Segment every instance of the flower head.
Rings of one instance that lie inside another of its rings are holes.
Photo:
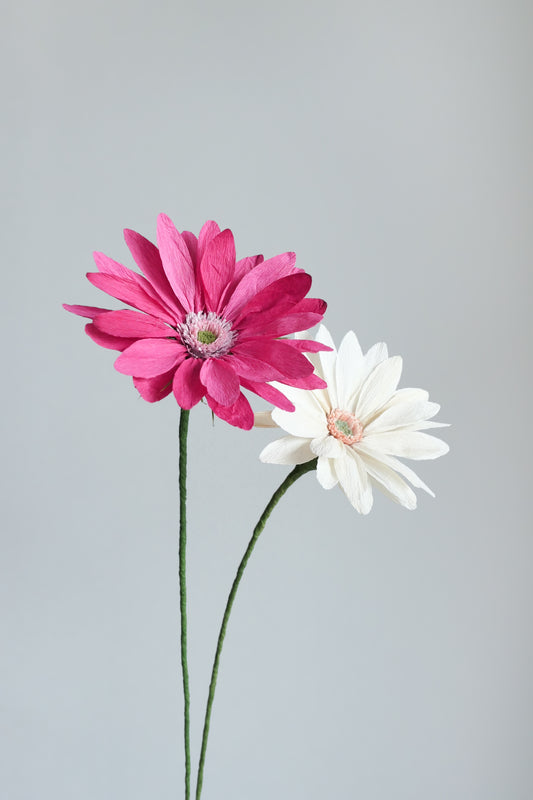
[[[140,275],[100,253],[93,254],[99,271],[86,275],[93,285],[133,308],[113,310],[90,306],[64,305],[68,311],[91,319],[85,330],[98,345],[122,352],[114,364],[117,371],[131,376],[142,397],[151,403],[160,400],[172,392],[181,408],[190,409],[204,397],[215,414],[233,425],[246,429],[253,427],[253,412],[240,387],[252,391],[287,412],[295,408],[281,390],[270,385],[274,380],[282,387],[318,388],[324,384],[302,352],[323,350],[325,346],[311,340],[279,338],[311,327],[322,319],[327,304],[322,300],[306,298],[311,285],[311,276],[295,266],[295,253],[285,253],[266,260],[261,255],[236,260],[233,235],[229,229],[222,231],[214,221],[205,222],[198,237],[187,231],[179,233],[167,215],[159,215],[157,231],[158,247],[134,231],[125,230],[125,239],[134,259],[144,274]]]
[[[261,461],[282,464],[301,464],[317,457],[317,479],[325,489],[331,489],[338,483],[353,506],[361,513],[368,514],[373,504],[372,486],[376,486],[394,500],[409,509],[416,508],[416,496],[404,478],[414,486],[433,494],[417,475],[397,458],[432,459],[447,453],[448,444],[422,431],[443,425],[429,420],[439,411],[439,405],[428,401],[428,393],[420,389],[397,389],[402,367],[401,357],[388,357],[386,344],[375,344],[364,356],[353,331],[346,333],[337,353],[328,330],[322,325],[317,334],[318,341],[331,347],[331,351],[310,356],[320,376],[326,380],[328,388],[311,391],[292,389],[286,392],[296,407],[292,414],[276,408],[271,414],[256,414],[256,426],[279,426],[290,434],[266,446],[260,455]]]

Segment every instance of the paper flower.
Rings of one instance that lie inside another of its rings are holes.
[[[311,276],[295,266],[295,253],[285,253],[266,260],[261,256],[248,257],[236,262],[234,239],[230,230],[221,231],[215,222],[206,222],[198,237],[186,231],[180,234],[166,215],[159,215],[157,230],[158,248],[138,233],[126,229],[125,239],[134,259],[144,274],[140,275],[100,253],[93,254],[99,272],[86,274],[93,285],[135,309],[113,310],[90,306],[64,305],[68,311],[91,319],[85,330],[95,342],[104,347],[122,351],[115,363],[117,371],[131,376],[142,397],[149,402],[161,400],[172,391],[181,408],[190,409],[204,397],[215,414],[233,425],[246,429],[253,427],[253,412],[240,387],[250,390],[274,405],[289,411],[294,407],[280,389],[272,387],[269,382],[305,388],[316,388],[324,385],[303,352],[324,349],[317,341],[279,338],[309,328],[321,320],[326,308],[324,300],[305,298],[311,286]]]
[[[416,508],[416,496],[404,479],[435,496],[417,475],[397,458],[432,459],[447,453],[448,444],[422,431],[443,425],[429,420],[439,411],[439,405],[428,401],[428,393],[420,389],[397,389],[403,361],[399,356],[388,358],[386,344],[376,344],[364,356],[355,334],[351,331],[344,337],[337,354],[330,333],[321,325],[316,340],[332,348],[332,352],[322,352],[310,358],[327,384],[327,389],[308,391],[293,389],[287,392],[295,407],[293,414],[277,409],[270,414],[256,414],[256,426],[278,425],[290,434],[266,446],[260,455],[261,461],[280,464],[301,464],[317,457],[317,479],[325,489],[331,489],[338,483],[353,506],[361,513],[368,514],[373,504],[372,486],[376,486],[395,501],[409,509]]]

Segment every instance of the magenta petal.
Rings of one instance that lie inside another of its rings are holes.
[[[102,332],[96,329],[94,323],[90,323],[85,326],[85,331],[90,338],[97,344],[105,348],[120,351],[124,350],[133,344],[137,340],[134,338],[128,338],[113,336]]]
[[[283,336],[300,331],[306,331],[313,327],[322,321],[323,315],[315,313],[290,313],[261,327],[259,318],[252,323],[247,324],[245,335],[249,334],[256,337],[258,333],[272,337],[276,337]]]
[[[110,311],[105,314],[100,314],[95,320],[95,328],[102,332],[116,336],[120,336],[136,338],[166,338],[176,335],[172,328],[153,317],[137,311],[130,310],[126,310]]]
[[[187,312],[194,308],[195,295],[195,279],[192,259],[184,239],[179,233],[168,216],[160,213],[157,224],[157,233],[159,249],[164,269],[170,284],[180,303]]]
[[[237,283],[249,272],[258,265],[264,262],[264,256],[259,254],[254,256],[246,257],[237,261],[235,266],[234,281]]]
[[[281,382],[296,388],[306,389],[307,390],[322,389],[327,388],[327,384],[324,380],[314,373],[313,374],[300,378],[291,378],[290,380],[284,379]]]
[[[140,310],[171,323],[175,322],[173,317],[160,302],[155,301],[142,289],[135,282],[108,274],[100,273],[87,273],[88,280],[95,286],[103,291],[119,300],[128,304]]]
[[[231,353],[231,355],[224,357],[224,361],[231,364],[231,365],[240,378],[256,382],[272,381],[285,378],[282,374],[270,364],[266,362],[239,352],[240,353]]]
[[[306,376],[313,372],[313,366],[307,358],[293,348],[286,342],[279,340],[256,339],[244,341],[234,348],[236,355],[247,355],[270,364],[287,378],[298,378]]]
[[[71,313],[84,317],[93,319],[100,314],[108,312],[110,310],[104,308],[80,305],[62,304],[63,308]]]
[[[239,380],[235,371],[228,363],[216,358],[211,358],[204,361],[200,372],[200,378],[207,390],[207,393],[218,403],[224,406],[231,406],[237,401],[240,391],[240,387]]]
[[[242,386],[247,389],[248,389],[264,399],[268,402],[278,407],[283,410],[292,412],[296,409],[293,403],[288,400],[284,394],[274,387],[267,383],[256,383],[252,381],[242,380]]]
[[[299,352],[327,352],[332,351],[332,348],[316,340],[294,339],[285,339],[286,342]]]
[[[249,324],[262,327],[287,313],[304,297],[311,287],[312,279],[307,273],[297,273],[277,280],[259,292],[247,303],[243,307],[234,322],[236,326],[248,327]]]
[[[199,267],[199,271],[205,295],[207,310],[218,311],[219,302],[226,288],[232,280],[235,269],[235,245],[232,232],[228,228],[212,239],[207,246]]]
[[[173,382],[173,391],[179,406],[184,409],[190,409],[200,401],[205,395],[206,391],[205,387],[200,380],[200,371],[203,363],[201,359],[191,358],[186,358],[176,371]]]
[[[209,244],[220,232],[220,228],[216,222],[209,220],[201,228],[198,239],[197,264],[200,264],[204,256],[206,249]]]
[[[207,401],[209,406],[216,416],[234,426],[245,430],[249,430],[253,427],[254,421],[254,414],[249,402],[241,392],[237,401],[231,406],[225,406],[218,403],[211,397],[207,395]]]
[[[173,377],[175,370],[174,369],[153,378],[140,378],[134,377],[133,382],[143,399],[151,403],[158,401],[169,395],[172,390]]]
[[[152,378],[170,370],[180,364],[186,356],[186,350],[178,341],[166,339],[144,339],[135,342],[117,358],[114,366],[120,373],[142,378]]]
[[[135,261],[157,293],[170,309],[177,311],[182,310],[172,289],[165,274],[159,252],[157,248],[152,242],[133,230],[124,229],[124,237],[127,245]]]
[[[182,231],[181,235],[186,245],[190,255],[193,267],[197,264],[198,252],[198,240],[196,236],[191,232],[187,231]]]
[[[237,286],[228,301],[224,311],[225,318],[232,320],[236,318],[245,304],[264,288],[279,279],[295,272],[304,272],[295,267],[295,261],[296,257],[294,253],[286,253],[264,261],[246,274]]]

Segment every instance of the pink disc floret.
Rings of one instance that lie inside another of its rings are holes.
[[[339,408],[336,408],[331,410],[327,416],[327,425],[328,431],[331,435],[347,445],[352,445],[361,441],[363,437],[363,427],[360,421],[354,415]]]
[[[186,315],[186,320],[177,327],[182,342],[191,356],[203,359],[220,357],[229,352],[236,338],[236,334],[231,328],[231,323],[212,312],[192,312]]]

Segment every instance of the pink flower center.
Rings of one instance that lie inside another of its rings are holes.
[[[344,443],[350,445],[360,442],[363,437],[363,427],[360,421],[354,415],[335,407],[327,416],[327,427],[330,434]]]
[[[177,329],[183,344],[191,356],[203,359],[213,357],[219,357],[226,354],[231,348],[236,337],[236,333],[231,330],[231,323],[218,316],[213,312],[190,312],[184,322],[179,324]]]

